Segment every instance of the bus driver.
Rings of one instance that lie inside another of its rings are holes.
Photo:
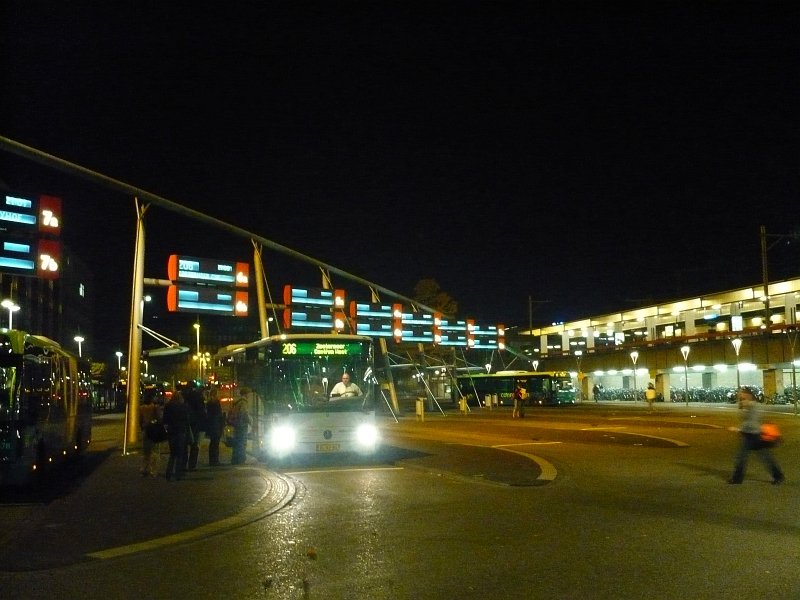
[[[333,398],[361,396],[362,392],[358,386],[350,381],[350,374],[345,372],[342,376],[342,380],[339,382],[332,388],[330,397]]]

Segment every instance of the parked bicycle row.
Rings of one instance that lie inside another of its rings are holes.
[[[686,402],[711,403],[736,403],[736,388],[726,387],[719,387],[710,389],[694,387],[688,389],[688,401],[687,397],[687,390],[683,388],[670,387],[669,398],[665,398],[660,392],[656,397],[656,402]],[[646,402],[645,389],[634,390],[630,388],[604,388],[593,390],[594,401],[633,401]],[[754,386],[750,386],[757,394],[759,401],[768,404],[786,405],[795,403],[795,398],[800,399],[800,387],[789,387],[769,397],[765,397],[762,388]]]

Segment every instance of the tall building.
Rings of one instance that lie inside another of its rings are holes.
[[[45,336],[57,342],[70,351],[77,354],[79,349],[75,337],[82,336],[86,343],[82,344],[81,352],[84,357],[91,357],[94,335],[93,318],[95,306],[93,274],[85,262],[63,245],[58,279],[49,280],[25,276],[0,273],[0,300],[10,299],[20,308],[12,312],[6,309],[0,309],[0,326],[8,327],[10,313],[13,328]]]

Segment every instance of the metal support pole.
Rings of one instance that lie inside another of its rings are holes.
[[[767,236],[765,226],[761,225],[760,230],[761,256],[762,266],[762,273],[764,292],[764,303],[765,317],[764,324],[768,329],[771,323],[770,318],[769,284],[767,260],[767,246],[766,242]]]
[[[135,245],[133,272],[133,281],[131,303],[131,320],[129,336],[127,400],[125,416],[125,442],[123,446],[123,454],[127,453],[127,444],[135,444],[138,440],[139,429],[138,425],[140,381],[140,362],[142,343],[142,306],[144,279],[145,245],[145,233],[144,216],[149,205],[141,205],[135,197],[137,216],[137,229]]]
[[[256,281],[256,287],[258,307],[258,314],[260,329],[260,334],[263,339],[269,337],[269,333],[268,316],[266,308],[266,300],[264,286],[264,275],[263,266],[260,249],[256,242],[251,239],[254,249],[253,253],[254,265],[254,274]]]

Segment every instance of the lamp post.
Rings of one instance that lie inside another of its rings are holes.
[[[578,385],[579,401],[582,401],[582,397],[581,372],[581,363],[583,352],[582,350],[576,350],[574,354],[575,354],[577,367],[577,375]]]
[[[120,351],[116,351],[115,354],[117,358],[118,362],[118,373],[121,372],[121,367],[122,367],[121,363],[121,359],[123,355],[124,354]]]
[[[13,329],[13,313],[21,308],[10,299],[5,299],[0,302],[0,306],[1,306],[7,309],[9,314],[9,321],[8,328],[9,330]]]
[[[634,395],[634,400],[638,402],[637,391],[636,368],[636,366],[639,355],[638,351],[633,350],[630,354],[630,357],[632,361],[633,365],[633,373]]]
[[[200,325],[197,321],[193,326],[196,331],[196,359],[198,363],[197,368],[198,379],[202,379],[202,374],[200,344]]]
[[[742,344],[742,338],[736,338],[732,340],[732,344],[734,348],[736,356],[736,385],[738,391],[740,384],[739,358],[740,349]]]
[[[685,401],[687,408],[689,404],[688,379],[688,356],[691,348],[687,345],[680,347],[680,350],[684,360],[685,372]]]
[[[81,335],[77,335],[74,337],[74,341],[76,341],[78,345],[78,349],[79,357],[82,357],[82,344],[85,340],[84,337],[80,336]]]
[[[794,407],[794,414],[797,415],[798,411],[797,387],[796,372],[797,361],[795,359],[795,347],[798,335],[798,331],[796,328],[791,333],[787,328],[786,333],[789,338],[791,351],[791,359],[792,371],[791,375],[792,391],[792,395]],[[794,314],[794,308],[793,313],[795,323],[797,318]]]

